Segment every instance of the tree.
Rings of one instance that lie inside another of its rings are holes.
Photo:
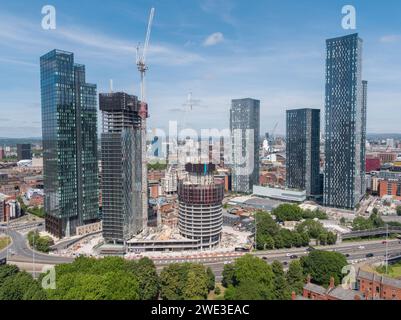
[[[221,294],[221,290],[219,286],[216,286],[214,291],[215,295],[220,295]]]
[[[14,273],[15,270],[7,269],[12,273],[3,280],[0,284],[0,300],[46,300],[46,294],[37,281],[33,279],[31,275],[24,271],[20,272]]]
[[[276,217],[276,220],[281,222],[288,221],[300,221],[302,218],[303,211],[298,205],[294,204],[282,204],[272,210],[272,214]]]
[[[286,229],[281,229],[280,232],[281,237],[283,241],[283,246],[286,248],[291,248],[293,245],[293,234],[290,230]]]
[[[337,236],[336,234],[332,232],[328,232],[327,235],[327,243],[328,245],[332,245],[336,244],[337,240]]]
[[[274,261],[272,264],[272,269],[274,276],[274,299],[277,300],[286,300],[290,299],[291,294],[285,276],[282,263],[278,261]]]
[[[341,225],[345,225],[346,224],[346,220],[345,217],[341,217],[340,219],[340,223]]]
[[[231,285],[236,285],[236,283],[234,283],[235,277],[235,264],[233,263],[228,263],[230,264],[225,264],[223,268],[222,275],[223,279],[222,280],[222,285],[226,288],[227,288]]]
[[[5,264],[0,266],[0,284],[4,282],[6,278],[10,277],[18,273],[19,272],[19,268],[17,267],[18,266]]]
[[[162,299],[167,300],[201,299],[206,299],[209,289],[210,279],[208,276],[206,268],[203,265],[190,263],[184,263],[182,264],[171,264],[163,269],[160,275],[160,279],[161,291],[160,295]]]
[[[280,230],[278,226],[269,213],[263,211],[259,211],[255,213],[255,217],[257,225],[256,232],[257,232],[256,237],[256,243],[257,249],[261,250],[266,249],[273,249],[274,244],[273,237],[278,234]]]
[[[400,205],[396,207],[396,212],[398,216],[401,216],[401,206]]]
[[[347,265],[347,261],[344,255],[337,252],[322,251],[318,250],[313,250],[315,251],[310,252],[308,256],[301,257],[301,264],[303,269],[303,273],[311,276],[313,282],[317,284],[322,285],[327,287],[330,282],[330,278],[333,277],[337,286],[342,278],[342,271],[343,267]]]
[[[320,233],[318,237],[318,242],[319,240],[320,245],[326,245],[327,243],[328,236],[327,233],[323,232],[324,233]]]
[[[142,300],[154,300],[158,298],[159,290],[159,277],[154,263],[150,258],[144,257],[137,261],[132,262],[132,272],[136,275],[138,279],[140,298]]]
[[[323,226],[320,222],[313,220],[308,219],[310,220],[306,220],[298,225],[296,229],[297,232],[302,233],[308,233],[309,237],[312,238],[316,239],[318,238],[320,234],[325,232],[325,230]]]
[[[231,273],[232,279],[226,281],[229,285],[225,293],[225,299],[237,299],[241,300],[245,299],[270,300],[274,298],[274,285],[273,281],[274,277],[271,266],[267,264],[260,258],[247,254],[238,259],[233,263],[234,267],[234,272]]]
[[[140,284],[148,280],[142,277],[150,277],[148,282],[152,282],[151,276],[151,272],[145,272],[141,273],[141,268],[138,261],[134,266],[129,262],[120,257],[108,257],[101,259],[82,257],[78,257],[72,264],[62,264],[56,266],[57,282],[56,290],[48,289],[47,292],[49,299],[64,300],[137,300],[143,297],[147,297],[147,291],[140,292],[145,288],[140,288]],[[148,263],[145,260],[144,264]],[[136,272],[133,271],[136,267]]]
[[[209,279],[204,266],[199,264],[191,264],[189,267],[184,288],[183,289],[183,298],[186,300],[195,300],[206,299],[209,291],[208,285],[209,283]]]
[[[27,238],[28,236],[29,245],[34,248],[32,249],[38,250],[38,251],[47,253],[50,249],[50,246],[54,244],[54,242],[52,238],[47,236],[43,237],[41,237],[37,229],[36,231],[31,231],[29,232]]]
[[[290,291],[294,291],[298,294],[302,294],[303,288],[305,283],[305,279],[300,261],[296,260],[295,260],[290,263],[289,268],[286,274],[286,278]]]
[[[207,267],[206,271],[208,279],[208,290],[210,291],[214,290],[215,286],[215,276],[211,268],[209,267]]]

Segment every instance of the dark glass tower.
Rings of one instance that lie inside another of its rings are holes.
[[[253,185],[259,185],[259,143],[260,121],[260,101],[249,98],[244,99],[232,100],[232,104],[230,112],[230,127],[232,143],[232,190],[235,192],[248,193],[252,193],[253,189]]]
[[[324,188],[324,202],[326,206],[350,209],[354,209],[364,195],[365,175],[364,161],[366,138],[366,86],[362,81],[362,40],[356,34],[327,40],[325,118],[325,165]]]
[[[306,190],[307,196],[318,195],[320,190],[319,183],[320,157],[320,109],[296,109],[294,110],[287,110],[286,115],[287,118],[286,123],[286,181],[287,187],[297,189]]]
[[[32,159],[31,144],[17,144],[17,155],[18,161],[23,160],[28,160]]]
[[[85,66],[74,63],[74,54],[56,49],[40,57],[42,120],[43,156],[44,160],[44,186],[45,198],[46,230],[59,237],[74,235],[77,227],[95,221],[99,218],[98,193],[97,131],[97,114],[96,85],[85,83]]]
[[[137,97],[121,92],[99,94],[99,103],[103,119],[103,131],[101,136],[102,180],[101,184],[102,192],[103,236],[107,243],[123,244],[144,229],[146,221],[143,220],[142,195],[142,142],[141,119],[139,114],[140,104]]]

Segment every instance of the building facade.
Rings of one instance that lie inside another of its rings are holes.
[[[286,183],[287,187],[293,189],[306,190],[307,196],[315,195],[319,195],[320,147],[320,109],[297,109],[295,110],[287,110],[286,115]]]
[[[260,101],[248,98],[244,99],[232,100],[230,115],[230,126],[232,146],[232,157],[231,161],[232,167],[232,191],[243,193],[252,193],[253,185],[259,184],[259,143],[260,121]]]
[[[367,83],[362,81],[362,41],[356,33],[346,36],[327,40],[325,114],[325,161],[324,184],[324,205],[331,207],[354,209],[365,193],[365,164],[366,126],[366,105]]]
[[[17,157],[18,161],[25,160],[30,160],[32,159],[31,144],[17,144]]]
[[[139,115],[140,104],[137,97],[121,92],[99,94],[99,103],[103,119],[101,139],[101,151],[102,179],[101,183],[102,195],[103,235],[106,242],[119,243],[124,243],[143,230],[145,223],[142,216],[142,142],[142,132],[140,128],[141,119]]]
[[[215,164],[186,164],[185,169],[188,174],[188,178],[180,180],[178,187],[179,215],[178,226],[181,235],[188,239],[200,241],[199,248],[210,248],[219,244],[221,240],[223,219],[222,212],[222,202],[224,195],[224,183],[215,183],[213,175],[215,168]]]
[[[75,235],[77,227],[95,221],[99,218],[98,193],[97,131],[97,112],[96,85],[85,82],[85,66],[74,62],[74,53],[58,50],[54,50],[40,57],[42,120],[43,159],[46,224],[46,230],[60,238]]]

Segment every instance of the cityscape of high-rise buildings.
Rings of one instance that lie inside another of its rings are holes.
[[[136,65],[140,75],[139,90],[121,89],[97,90],[97,84],[86,82],[87,75],[99,75],[93,69],[75,61],[83,61],[79,49],[72,52],[54,49],[40,56],[40,90],[42,125],[42,141],[22,140],[0,147],[0,236],[6,238],[6,252],[0,246],[0,266],[10,261],[21,263],[36,277],[37,265],[79,264],[79,268],[88,268],[90,275],[102,272],[112,265],[116,270],[122,266],[121,277],[129,270],[137,276],[128,286],[136,285],[140,299],[155,277],[158,281],[152,299],[195,299],[201,298],[252,299],[255,291],[257,298],[283,300],[352,300],[401,299],[401,282],[392,274],[401,257],[401,136],[371,137],[367,131],[369,108],[368,82],[364,77],[363,41],[358,32],[327,39],[322,69],[324,108],[301,101],[285,108],[285,136],[276,133],[277,123],[268,133],[260,132],[270,112],[262,98],[245,90],[227,101],[224,117],[229,128],[207,129],[208,135],[186,128],[165,134],[160,128],[149,127],[148,118],[157,112],[148,101],[148,96],[162,95],[153,88],[147,93],[145,77],[159,70],[150,68],[152,59],[146,59],[154,13],[152,7],[143,49],[138,45]],[[271,273],[275,290],[271,295],[258,287],[270,282],[251,270],[257,264],[261,274]],[[356,269],[354,285],[341,285],[341,272],[345,266]],[[202,110],[194,107],[193,92],[189,94],[188,110],[178,109],[196,121]],[[328,255],[312,267],[315,251]],[[116,255],[100,268],[92,267],[101,259]],[[288,273],[299,273],[296,287],[289,279]],[[199,294],[193,290],[197,285],[207,287]],[[129,76],[135,69],[133,64],[126,69]],[[167,289],[168,280],[177,282]]]

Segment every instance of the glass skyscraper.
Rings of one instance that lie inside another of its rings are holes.
[[[366,123],[366,95],[367,83],[362,81],[362,42],[357,33],[345,36],[327,40],[325,114],[325,162],[324,185],[324,202],[326,206],[350,209],[354,209],[365,193],[365,165]]]
[[[45,199],[44,203],[46,218],[46,230],[59,237],[75,235],[76,227],[98,220],[99,216],[97,142],[97,106],[96,85],[85,83],[85,65],[75,64],[73,53],[59,50],[52,50],[40,58],[41,86],[42,121],[43,156],[44,164],[44,185]]]
[[[139,114],[140,104],[137,97],[121,92],[101,93],[98,98],[103,120],[101,140],[102,180],[101,184],[102,194],[103,236],[107,243],[123,244],[144,229],[146,222],[143,218],[142,195],[142,140],[141,119]]]
[[[287,110],[286,115],[286,183],[287,187],[302,190],[306,190],[307,196],[317,196],[320,192],[319,174],[320,168],[320,109],[301,109]]]
[[[244,193],[253,193],[253,185],[259,185],[259,143],[260,121],[260,101],[250,98],[233,100],[230,112],[230,126],[232,145],[232,191]]]

